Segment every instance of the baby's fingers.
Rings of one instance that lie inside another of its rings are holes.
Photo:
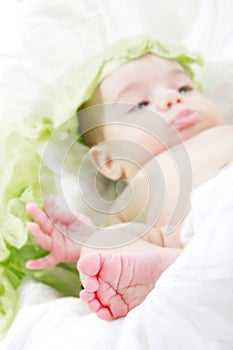
[[[28,228],[35,239],[39,245],[43,248],[47,250],[51,250],[52,246],[52,241],[51,237],[46,234],[42,231],[41,231],[39,226],[37,223],[31,222],[32,223],[28,223]]]
[[[47,214],[50,218],[50,215],[52,218],[55,213],[55,207],[56,201],[55,196],[51,195],[50,195],[46,201],[44,206],[44,210]]]
[[[53,230],[53,226],[54,227],[52,223],[46,214],[41,210],[33,203],[30,203],[26,205],[27,210],[36,222],[37,222],[44,232],[50,235]]]
[[[33,270],[36,269],[43,269],[52,266],[56,265],[57,262],[54,259],[51,255],[47,255],[46,257],[36,260],[31,260],[26,263],[26,267]]]

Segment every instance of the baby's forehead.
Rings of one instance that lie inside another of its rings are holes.
[[[107,86],[113,84],[120,85],[121,82],[128,79],[137,79],[140,75],[145,77],[145,80],[150,77],[150,72],[156,72],[158,75],[166,77],[167,75],[175,73],[181,73],[187,75],[183,68],[179,63],[174,60],[170,60],[159,57],[152,54],[146,54],[142,56],[124,64],[111,73],[102,81],[101,86]]]
[[[156,81],[161,82],[172,77],[179,77],[182,75],[188,76],[187,75],[183,68],[179,63],[174,60],[170,60],[159,57],[152,54],[147,54],[142,56],[124,64],[111,73],[104,79],[100,85],[101,92],[107,93],[113,90],[117,92],[117,91],[122,89],[126,85],[135,85],[139,84],[142,86],[147,85],[151,81],[155,82]]]
[[[130,90],[132,86],[136,87],[138,83],[141,87],[147,86],[150,80],[157,81],[155,80],[162,81],[172,76],[177,76],[187,75],[183,68],[179,63],[174,60],[170,60],[159,57],[149,53],[144,55],[130,61],[122,65],[112,72],[100,83],[92,97],[89,101],[88,105],[95,105],[104,102],[109,101],[113,102],[117,100],[117,96],[122,93],[122,90]]]

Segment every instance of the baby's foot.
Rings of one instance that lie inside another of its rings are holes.
[[[112,320],[124,316],[133,308],[140,304],[154,287],[155,283],[162,272],[177,258],[180,253],[180,249],[162,248],[155,252],[151,253],[113,254],[109,253],[91,253],[86,255],[80,259],[77,266],[84,278],[84,284],[85,288],[80,294],[81,299],[88,303],[90,310],[96,312],[98,317],[105,320]]]

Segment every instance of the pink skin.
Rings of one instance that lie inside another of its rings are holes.
[[[162,248],[158,247],[158,252],[148,253],[126,253],[122,254],[102,253],[91,253],[80,258],[77,265],[79,270],[83,275],[85,289],[80,294],[80,298],[87,303],[91,311],[95,312],[99,318],[109,321],[126,316],[128,312],[142,302],[154,287],[157,280],[163,271],[176,260],[180,253],[180,249],[170,248]]]
[[[80,258],[81,247],[77,244],[66,237],[63,232],[64,228],[73,226],[73,229],[78,228],[83,221],[93,227],[92,222],[86,217],[80,214],[74,215],[70,213],[58,211],[54,212],[54,200],[50,199],[46,205],[46,213],[38,208],[35,204],[31,203],[27,205],[27,209],[35,221],[28,224],[29,229],[37,242],[45,249],[51,251],[46,257],[36,260],[28,261],[26,265],[29,269],[42,269],[63,262],[78,262],[78,268],[82,276],[82,280],[85,288],[80,294],[80,298],[88,304],[90,310],[96,312],[98,317],[105,320],[112,320],[120,317],[124,317],[130,310],[140,304],[154,287],[155,283],[162,272],[171,264],[176,260],[180,253],[180,249],[158,247],[155,252],[114,254],[100,253],[90,253]],[[62,229],[61,232],[55,224],[59,224]]]
[[[38,208],[35,204],[31,203],[27,204],[27,209],[35,222],[29,222],[28,227],[32,235],[42,248],[51,251],[48,255],[41,259],[28,261],[26,265],[28,269],[40,269],[55,265],[61,262],[77,262],[80,256],[81,246],[65,236],[64,233],[66,229],[73,230],[77,229],[83,223],[87,224],[93,227],[93,223],[85,216],[80,214],[75,215],[68,212],[54,211],[54,200],[50,199],[46,204],[46,213]]]
[[[36,240],[42,247],[50,251],[49,255],[36,261],[28,261],[27,268],[38,269],[50,266],[65,261],[78,261],[78,268],[81,272],[85,289],[81,292],[80,296],[99,317],[105,320],[112,320],[124,316],[133,308],[140,304],[154,287],[157,280],[163,271],[176,260],[180,253],[180,249],[159,247],[154,252],[114,254],[98,253],[90,253],[80,258],[81,247],[66,237],[61,231],[68,230],[74,232],[76,228],[82,232],[82,222],[88,219],[83,216],[60,212],[56,214],[53,209],[54,203],[50,202],[47,206],[47,215],[33,204],[26,206],[36,223],[29,223],[29,229]],[[196,90],[190,79],[176,62],[167,61],[152,55],[146,55],[128,63],[112,73],[101,83],[94,98],[97,103],[126,102],[131,104],[135,107],[128,111],[134,119],[137,115],[139,109],[146,107],[162,115],[168,123],[173,124],[180,133],[183,140],[186,140],[209,128],[222,123],[220,114],[215,105]],[[119,125],[104,126],[104,136],[106,141],[120,138],[133,141],[144,146],[156,156],[164,150],[164,146],[153,137],[149,136],[147,132],[138,132],[140,129]],[[117,164],[117,177],[131,179],[139,169],[131,162],[121,162],[117,159],[111,159],[110,163],[106,161],[106,165]],[[116,180],[116,171],[111,174],[107,166],[100,168],[104,175],[111,179]],[[99,150],[101,160],[105,155]],[[100,165],[96,161],[97,168]]]

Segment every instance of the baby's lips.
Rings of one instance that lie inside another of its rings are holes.
[[[180,130],[193,125],[197,122],[199,113],[191,110],[186,110],[182,111],[175,116],[171,122],[171,124],[175,126],[178,130]]]

